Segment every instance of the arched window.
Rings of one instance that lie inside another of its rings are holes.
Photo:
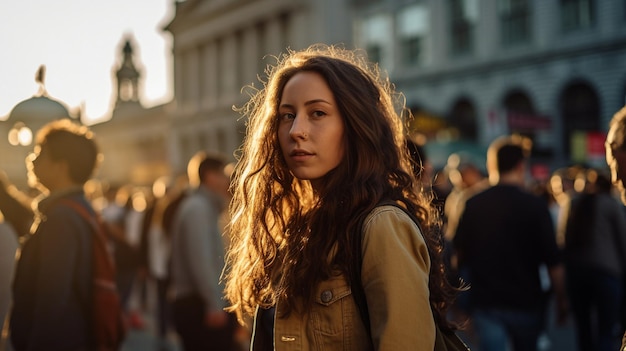
[[[553,154],[553,145],[549,143],[550,138],[545,136],[549,136],[552,130],[552,121],[549,117],[539,114],[532,101],[526,92],[520,89],[510,90],[504,97],[502,104],[504,108],[507,122],[510,132],[526,136],[533,141],[532,158],[551,158]]]
[[[454,104],[449,117],[450,125],[457,129],[461,138],[467,140],[476,141],[478,136],[477,120],[476,115],[476,110],[473,103],[468,98],[461,98]]]
[[[600,130],[600,105],[597,93],[590,85],[585,82],[575,82],[570,84],[564,89],[560,99],[560,110],[564,134],[563,143],[565,154],[567,157],[571,156],[572,147],[572,143],[576,137],[582,133]]]
[[[506,110],[512,112],[530,114],[534,114],[535,110],[533,105],[530,99],[525,92],[518,90],[514,90],[506,95],[504,99],[503,104]]]

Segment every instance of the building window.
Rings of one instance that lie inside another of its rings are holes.
[[[425,38],[427,38],[429,30],[429,15],[427,7],[420,4],[404,7],[399,13],[397,17],[397,30],[399,41],[398,41],[400,57],[400,61],[403,65],[412,66],[424,61]]]
[[[400,47],[402,54],[401,59],[403,63],[408,66],[416,65],[420,61],[422,41],[419,37],[408,37],[400,39]]]
[[[528,0],[499,0],[499,10],[500,24],[502,36],[501,39],[503,45],[508,46],[528,42],[531,34],[531,12],[529,2]]]
[[[477,141],[478,137],[478,126],[476,110],[473,103],[469,100],[465,98],[461,98],[455,103],[449,118],[451,126],[457,129],[461,138],[466,140]]]
[[[601,114],[600,101],[596,92],[587,82],[574,82],[569,85],[564,90],[560,98],[560,110],[564,132],[563,146],[566,153],[573,159],[581,159],[575,155],[582,153],[577,151],[580,147],[580,140],[585,137],[587,133],[601,130]]]
[[[590,28],[594,25],[594,5],[593,0],[560,0],[561,10],[561,27],[563,31],[567,32]]]
[[[371,62],[377,62],[388,71],[392,70],[391,64],[393,62],[391,54],[392,50],[393,26],[392,17],[386,14],[378,14],[365,19],[361,27],[362,39],[362,46],[367,50],[368,58]]]
[[[450,7],[451,43],[451,52],[454,54],[465,54],[472,51],[474,39],[474,28],[478,18],[478,4],[477,0],[450,0],[449,3]]]
[[[551,118],[537,112],[532,101],[529,96],[525,91],[518,89],[514,89],[507,93],[503,100],[506,122],[511,133],[519,134],[529,138],[532,142],[531,158],[538,160],[546,160],[553,157],[552,130],[553,132],[552,122]]]
[[[372,62],[380,62],[382,58],[382,49],[379,45],[375,44],[371,44],[366,47],[366,51],[368,56],[368,60]]]

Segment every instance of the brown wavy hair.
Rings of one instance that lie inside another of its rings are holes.
[[[439,320],[445,322],[445,312],[451,301],[454,291],[445,278],[441,257],[442,241],[436,230],[438,219],[430,203],[430,196],[420,191],[412,171],[410,157],[405,146],[403,119],[406,109],[401,95],[395,93],[388,79],[382,76],[377,67],[367,62],[359,52],[332,46],[317,45],[298,52],[290,51],[278,58],[277,65],[267,68],[268,79],[260,90],[253,91],[247,104],[240,110],[247,119],[247,131],[233,178],[230,232],[232,236],[225,273],[227,297],[232,304],[229,309],[236,312],[240,320],[246,315],[252,315],[257,306],[268,308],[280,300],[285,303],[287,314],[294,309],[306,313],[313,300],[312,292],[317,285],[338,270],[349,276],[350,262],[357,256],[352,248],[355,233],[361,235],[359,223],[381,200],[390,199],[400,201],[418,218],[431,254],[431,270],[430,279],[431,303]],[[277,135],[278,123],[278,108],[285,84],[296,74],[302,71],[319,73],[331,89],[344,123],[344,160],[323,178],[323,190],[314,193],[308,181],[299,180],[291,174],[282,155]]]

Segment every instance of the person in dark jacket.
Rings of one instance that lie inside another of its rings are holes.
[[[539,271],[542,263],[548,268],[551,286],[554,293],[557,320],[560,324],[565,321],[568,309],[564,285],[564,269],[560,258],[551,217],[546,202],[530,193],[525,188],[526,169],[531,146],[529,139],[518,135],[500,137],[491,143],[487,153],[487,167],[491,186],[467,200],[459,221],[453,241],[458,257],[458,268],[462,278],[470,284],[466,308],[470,315],[478,337],[480,350],[505,350],[509,342],[515,351],[536,351],[538,338],[543,333],[547,295],[542,285]]]
[[[72,208],[63,203],[69,199],[93,211],[85,197],[82,186],[91,176],[97,165],[100,155],[92,134],[87,127],[74,124],[69,118],[52,122],[43,127],[38,134],[34,151],[27,159],[29,178],[35,182],[42,192],[42,197],[38,199],[33,234],[29,236],[23,245],[14,278],[13,291],[14,298],[10,324],[11,341],[16,351],[88,350],[93,349],[93,338],[91,334],[90,301],[92,278],[92,230],[88,223]]]

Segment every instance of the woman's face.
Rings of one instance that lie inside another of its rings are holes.
[[[326,82],[320,74],[313,72],[299,72],[289,79],[285,86],[279,103],[278,114],[279,121],[278,132],[278,137],[282,153],[291,172],[297,179],[310,180],[314,189],[320,185],[320,180],[330,171],[337,167],[344,157],[344,125],[342,116],[339,112],[332,92]]]

